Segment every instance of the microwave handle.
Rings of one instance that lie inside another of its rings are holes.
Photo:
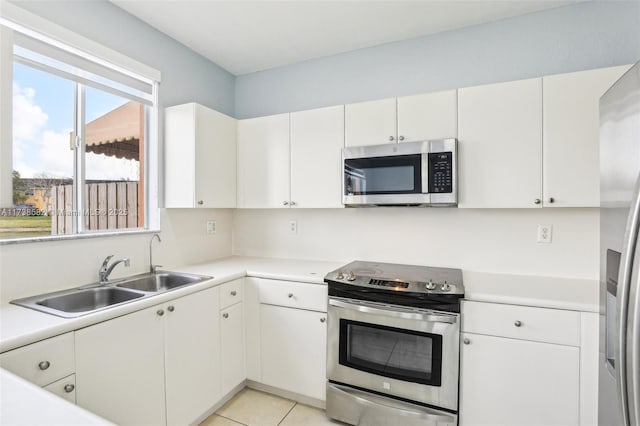
[[[366,313],[386,316],[396,318],[415,320],[420,320],[430,322],[436,322],[454,324],[457,322],[457,315],[447,315],[431,313],[422,313],[413,311],[399,307],[386,307],[378,304],[374,304],[364,301],[350,299],[338,298],[329,297],[329,305],[340,308]]]

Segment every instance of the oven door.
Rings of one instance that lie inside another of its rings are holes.
[[[459,338],[459,314],[431,311],[335,297],[330,297],[328,311],[328,335],[327,376],[330,381],[353,386],[442,408],[458,411]]]

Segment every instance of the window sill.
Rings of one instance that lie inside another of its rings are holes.
[[[156,230],[148,229],[135,229],[137,230],[123,231],[119,231],[115,232],[111,231],[99,232],[79,234],[48,236],[32,237],[7,239],[3,240],[0,239],[0,246],[7,245],[28,243],[49,242],[97,238],[134,235],[140,235],[157,233],[162,232],[158,229]]]

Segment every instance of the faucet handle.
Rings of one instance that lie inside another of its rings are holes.
[[[102,264],[101,269],[105,269],[106,270],[110,261],[114,256],[115,255],[108,255],[104,260]]]
[[[157,269],[163,267],[163,265],[159,265],[155,264],[157,265],[151,265],[151,273],[157,273]]]

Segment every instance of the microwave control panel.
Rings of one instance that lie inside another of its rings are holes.
[[[431,193],[453,193],[453,152],[438,152],[428,154],[429,185],[428,192]]]

